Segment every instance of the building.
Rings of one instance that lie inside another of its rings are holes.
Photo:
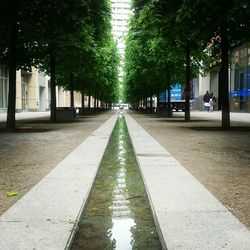
[[[33,67],[31,72],[20,70],[16,71],[16,112],[29,111],[48,111],[50,108],[50,77],[39,71]],[[6,112],[8,105],[8,83],[9,79],[7,66],[0,65],[0,112]],[[65,90],[61,87],[56,86],[56,90],[57,102],[57,107],[70,107],[70,92]],[[76,92],[74,94],[74,103],[75,107],[81,107],[81,94]],[[87,100],[85,100],[85,105],[87,105]]]
[[[22,70],[17,71],[16,76],[16,85],[17,89],[16,94],[16,111],[45,111],[49,109],[50,102],[49,89],[50,89],[49,84],[49,80],[48,76],[44,75],[45,74],[39,72],[33,67],[31,72],[21,71]]]
[[[233,50],[232,57],[230,72],[230,107],[231,111],[240,112],[250,112],[250,67],[249,69],[250,61],[250,47],[246,45],[242,45]]]
[[[45,111],[49,109],[50,101],[50,94],[49,77],[44,74],[39,72],[33,67],[31,72],[20,70],[16,71],[16,112],[25,111]],[[1,65],[0,68],[0,112],[6,112],[8,104],[8,80],[9,82],[8,70],[5,66]]]
[[[117,46],[119,53],[121,57],[121,62],[119,74],[119,75],[122,80],[123,74],[124,57],[125,51],[125,37],[127,33],[128,29],[128,25],[131,12],[130,2],[132,2],[129,0],[111,0],[112,16],[112,22],[111,20],[112,28],[112,33],[117,44]]]
[[[250,112],[250,67],[249,69],[250,61],[250,48],[246,45],[241,45],[233,50],[231,54],[231,63],[229,71],[229,88],[230,112]],[[212,91],[217,100],[216,107],[218,110],[219,96],[219,74],[218,70],[211,71],[207,76],[200,76],[196,79],[197,81],[196,88],[197,92],[196,94],[196,98],[193,105],[194,109],[202,110],[202,101],[204,93],[208,90],[211,94]]]
[[[8,85],[8,71],[6,67],[1,65],[0,66],[0,111],[3,111],[7,109],[7,101]]]
[[[199,76],[193,80],[194,92],[193,98],[194,97],[192,104],[192,109],[199,110],[204,110],[203,97],[207,90],[208,91],[214,95],[216,99],[217,100],[219,99],[219,75],[218,71],[214,70],[215,71],[212,71],[205,76],[201,75],[197,75]],[[215,110],[219,109],[218,108],[218,101],[217,101],[215,107]]]

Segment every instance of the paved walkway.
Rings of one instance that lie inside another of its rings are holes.
[[[84,205],[93,182],[110,136],[116,121],[117,113],[106,122],[92,134],[60,163],[44,178],[27,193],[16,203],[0,217],[0,249],[6,250],[41,249],[64,249],[73,235],[78,218]],[[89,152],[84,155],[83,152]]]
[[[140,168],[142,173],[153,210],[154,216],[165,248],[170,249],[244,249],[250,249],[250,232],[203,186],[187,171],[157,142],[137,123],[129,115],[125,114],[130,134]],[[67,247],[74,233],[76,224],[85,202],[94,179],[100,162],[118,114],[115,114],[80,145],[21,199],[0,217],[0,249],[63,249]],[[87,150],[88,154],[81,154]]]
[[[195,117],[202,119],[206,119],[221,120],[221,111],[208,112],[204,111],[191,111],[191,119]],[[49,117],[51,112],[47,111],[45,112],[24,112],[16,113],[16,120],[30,119],[34,118]],[[250,113],[230,113],[230,117],[231,121],[236,122],[246,122],[250,123]],[[0,122],[2,122],[6,121],[7,114],[5,113],[0,113]],[[182,112],[174,112],[174,116],[180,117],[184,117],[184,113]]]
[[[152,137],[132,118],[128,115],[125,115],[127,124],[135,152],[143,177],[153,209],[154,216],[159,228],[162,239],[165,245],[168,250],[185,249],[200,249],[204,250],[219,249],[225,249],[246,250],[250,249],[250,231],[233,216],[204,186],[200,183],[164,148]]]
[[[16,113],[16,120],[30,119],[34,118],[49,117],[50,113],[51,112],[47,111],[45,112],[24,112]],[[5,113],[0,113],[0,122],[5,122],[7,118],[7,114]]]
[[[221,111],[208,112],[206,111],[191,111],[191,119],[195,117],[202,119],[220,120],[222,119],[222,115]],[[233,122],[245,122],[250,123],[250,113],[237,113],[231,112],[230,115],[230,120]],[[174,112],[174,115],[177,116],[183,116],[184,118],[184,112]]]

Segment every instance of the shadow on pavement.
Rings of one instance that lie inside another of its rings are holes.
[[[14,129],[16,130],[12,130],[4,128],[0,128],[0,133],[40,133],[49,132],[53,130],[54,129],[44,128],[37,128],[25,127],[22,127],[18,128]]]
[[[204,120],[194,119],[187,122],[182,118],[182,120],[178,119],[166,119],[168,118],[164,119],[158,120],[158,122],[162,122],[173,123],[186,123],[201,122],[212,122],[208,120]]]
[[[223,131],[240,132],[250,132],[250,127],[246,126],[237,126],[228,128],[216,127],[206,126],[202,127],[201,126],[197,127],[185,127],[192,130],[201,131]]]

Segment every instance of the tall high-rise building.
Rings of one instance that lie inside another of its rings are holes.
[[[128,22],[130,17],[131,9],[130,4],[131,0],[111,0],[112,14],[112,32],[115,39],[117,43],[118,50],[121,57],[120,73],[120,77],[124,76],[123,75],[123,63],[125,48],[125,35],[127,34],[128,28]]]

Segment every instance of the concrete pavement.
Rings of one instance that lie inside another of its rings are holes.
[[[197,111],[193,110],[192,112],[191,110],[191,119],[197,118],[201,119],[210,120],[216,120],[220,121],[222,119],[222,115],[221,111],[215,111],[211,112],[203,111]],[[250,113],[239,113],[231,112],[230,114],[230,118],[231,122],[241,122],[250,123]],[[173,113],[175,117],[184,117],[184,112],[175,112]]]
[[[172,250],[181,249],[185,250],[190,249],[200,249],[204,250],[217,249],[225,249],[246,250],[250,249],[250,231],[233,216],[204,186],[200,183],[164,148],[152,137],[132,118],[127,114],[125,114],[127,124],[137,159],[145,184],[153,211],[154,216],[163,242],[168,250]]]
[[[48,111],[44,112],[24,112],[16,113],[16,120],[20,120],[36,118],[47,117],[49,117],[50,113],[51,112]],[[5,122],[7,118],[7,113],[0,113],[0,122]]]
[[[193,118],[208,119],[217,120],[221,120],[221,111],[205,112],[207,111],[199,111],[191,110],[191,119]],[[51,116],[49,111],[43,112],[29,112],[23,111],[25,112],[16,113],[16,120],[30,119],[35,118],[47,117]],[[250,113],[236,113],[230,112],[230,117],[231,121],[236,122],[246,122],[250,123]],[[0,113],[0,122],[2,122],[6,121],[7,114],[5,113]],[[174,112],[174,116],[179,117],[183,117],[185,113],[181,112]]]
[[[78,219],[86,200],[98,169],[107,144],[117,118],[117,114],[115,114],[92,134],[60,163],[44,178],[27,193],[16,203],[0,217],[0,249],[6,250],[41,249],[64,249],[70,240],[74,232]]]
[[[126,113],[125,116],[135,152],[150,200],[156,222],[164,247],[168,249],[250,249],[250,232],[202,185],[175,159],[137,123]],[[98,129],[60,163],[43,179],[35,186],[20,200],[0,217],[0,249],[63,249],[68,246],[73,235],[80,214],[83,208],[97,171],[109,138],[117,117],[117,113]],[[192,112],[192,116],[199,117],[206,116],[206,119],[220,119],[219,112],[208,113],[202,112]],[[250,115],[246,114],[242,119],[247,121]],[[28,114],[35,118],[38,113]],[[25,112],[20,119],[26,119]]]

